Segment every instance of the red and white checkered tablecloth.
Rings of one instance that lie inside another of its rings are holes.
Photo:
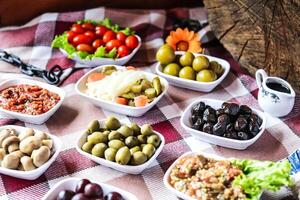
[[[140,175],[130,175],[99,165],[77,153],[75,149],[75,140],[91,119],[102,119],[112,114],[95,106],[79,97],[74,90],[75,82],[85,73],[89,70],[63,56],[61,52],[50,47],[51,42],[55,35],[64,32],[74,21],[84,19],[102,19],[106,17],[111,18],[114,23],[132,27],[143,40],[143,46],[129,64],[136,66],[143,70],[154,72],[155,54],[157,48],[163,43],[163,39],[172,28],[172,19],[179,17],[196,19],[202,22],[206,22],[206,12],[204,8],[185,8],[165,10],[133,10],[111,9],[101,7],[85,11],[62,13],[46,13],[22,26],[0,28],[0,47],[12,53],[16,54],[29,63],[42,68],[48,68],[56,64],[61,65],[65,70],[64,74],[66,78],[60,86],[66,91],[67,96],[61,107],[45,124],[39,125],[30,124],[12,119],[0,118],[0,125],[9,124],[15,124],[44,130],[60,137],[63,143],[63,148],[58,158],[43,175],[34,181],[22,180],[4,175],[0,175],[0,199],[25,200],[39,199],[57,182],[70,176],[88,178],[108,183],[129,191],[136,195],[141,200],[155,199],[160,200],[177,198],[165,188],[162,181],[164,173],[173,161],[182,154],[190,150],[211,152],[226,157],[233,157],[276,160],[284,158],[300,146],[300,127],[299,96],[297,96],[293,112],[287,117],[280,119],[267,116],[267,129],[259,140],[246,150],[240,151],[220,147],[196,140],[180,126],[180,115],[187,105],[197,98],[208,98],[233,101],[249,105],[255,108],[259,108],[256,100],[257,88],[255,80],[244,72],[225,49],[215,40],[210,37],[209,26],[200,31],[202,41],[206,49],[206,53],[215,56],[225,59],[231,64],[231,71],[224,81],[211,93],[203,93],[171,86],[166,94],[157,105],[143,116],[138,118],[134,118],[118,115],[117,117],[137,122],[139,124],[149,123],[153,125],[154,129],[163,134],[166,140],[166,144],[161,153],[153,164]],[[0,61],[0,80],[25,76],[18,73],[18,69]]]

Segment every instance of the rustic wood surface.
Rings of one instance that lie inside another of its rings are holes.
[[[204,0],[205,7],[208,9],[208,16],[209,22],[216,36],[237,61],[239,61],[242,67],[249,71],[250,74],[254,75],[256,70],[261,68],[266,70],[269,75],[282,77],[290,83],[297,92],[300,92],[300,0]]]

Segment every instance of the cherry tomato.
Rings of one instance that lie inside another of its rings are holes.
[[[82,34],[75,36],[73,39],[73,43],[76,45],[82,44],[82,43],[86,44],[90,44],[92,43],[92,39],[89,37],[83,34]]]
[[[107,31],[103,36],[103,42],[106,43],[110,41],[111,40],[115,39],[116,38],[116,34],[111,30]]]
[[[82,28],[86,29],[87,30],[95,30],[95,26],[93,24],[89,23],[84,23],[83,25],[82,23]]]
[[[109,51],[113,49],[114,48],[119,48],[117,47],[121,46],[121,42],[119,40],[115,39],[111,40],[106,43],[106,50]]]
[[[104,43],[101,39],[97,39],[93,41],[95,42],[92,43],[93,48],[96,49],[99,47],[104,45]]]
[[[136,37],[132,35],[130,36],[128,36],[125,41],[126,46],[130,48],[131,49],[133,49],[137,47],[139,42],[138,41],[137,37]]]
[[[76,50],[78,51],[82,51],[90,53],[93,53],[93,49],[91,45],[85,44],[79,44],[78,46],[77,44]]]
[[[96,26],[95,28],[95,32],[97,36],[101,37],[109,30],[104,26]]]
[[[122,44],[125,44],[126,35],[122,32],[118,32],[116,35],[116,38],[120,41],[121,41]]]
[[[87,31],[83,34],[89,37],[93,40],[95,39],[95,33],[91,31]]]
[[[77,35],[76,33],[72,31],[68,31],[66,34],[69,42],[72,42],[74,37]]]
[[[130,54],[130,50],[127,46],[123,45],[118,48],[118,53],[119,57],[123,57],[129,55]]]
[[[76,32],[74,33],[80,34],[84,32],[85,31],[80,24],[75,24],[71,27],[71,31]]]

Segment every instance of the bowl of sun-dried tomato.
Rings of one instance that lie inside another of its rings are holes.
[[[9,118],[13,118],[18,119],[22,121],[37,124],[41,124],[48,120],[56,111],[60,107],[65,96],[65,93],[63,89],[41,82],[33,80],[27,79],[10,79],[5,81],[0,84],[0,114],[5,116]]]

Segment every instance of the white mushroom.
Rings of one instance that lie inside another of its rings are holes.
[[[24,140],[23,139],[20,143],[19,147],[21,151],[22,152],[26,154],[30,155],[34,149],[37,149],[41,147],[42,146],[42,142],[40,138],[33,136],[28,136],[30,137],[26,137]]]
[[[16,150],[18,151],[15,151],[9,154],[11,155],[15,155],[19,157],[20,159],[23,155],[24,157],[24,152],[23,154],[20,150]]]
[[[17,169],[20,171],[25,171],[23,165],[20,163]]]
[[[45,146],[46,146],[50,149],[52,149],[53,145],[53,141],[50,139],[46,139],[48,140],[42,140],[42,145]]]
[[[31,155],[31,157],[33,160],[33,162],[36,167],[40,167],[41,166],[46,162],[49,160],[50,156],[50,150],[49,148],[45,146],[42,146],[38,149],[33,151]]]
[[[7,154],[9,155],[4,156],[2,163],[1,161],[1,166],[5,168],[12,169],[17,169],[19,165],[20,159],[18,156],[14,155]]]
[[[35,135],[34,134],[34,130],[31,128],[27,128],[26,130],[18,135],[19,139],[22,140],[26,138],[27,137]]]
[[[14,135],[14,131],[11,130],[13,129],[3,129],[2,131],[1,129],[0,136],[0,148],[2,148],[2,144],[5,139],[10,136],[13,136]]]
[[[18,143],[20,141],[18,137],[16,136],[10,136],[6,138],[5,138],[2,143],[2,147],[7,151],[8,150],[8,146],[12,144],[13,143]]]
[[[48,135],[44,132],[42,131],[38,131],[33,135],[41,139],[42,140],[48,139]]]
[[[0,160],[1,162],[6,154],[6,151],[2,148],[0,148]]]
[[[13,143],[9,145],[8,148],[8,152],[11,153],[15,151],[19,150],[19,144],[17,143]]]
[[[24,170],[24,171],[28,171],[36,169],[36,168],[33,163],[33,159],[31,157],[27,156],[23,156],[20,160],[21,163]]]

